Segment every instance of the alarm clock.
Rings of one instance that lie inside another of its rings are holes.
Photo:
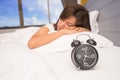
[[[93,47],[97,45],[97,44],[95,40],[91,39],[91,37],[87,34],[83,34],[81,35],[86,35],[90,38],[86,41],[87,43],[82,44],[78,39],[77,41],[78,36],[80,36],[79,34],[76,39],[77,40],[73,40],[73,42],[71,44],[72,47],[74,47],[71,54],[71,58],[74,65],[79,69],[87,70],[92,68],[97,64],[99,56],[97,51],[95,47]]]

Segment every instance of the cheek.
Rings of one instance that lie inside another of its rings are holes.
[[[57,30],[60,30],[64,28],[64,26],[62,26],[58,25],[57,28]]]
[[[61,30],[61,29],[65,28],[65,24],[64,24],[60,21],[58,21],[57,26],[57,30]]]

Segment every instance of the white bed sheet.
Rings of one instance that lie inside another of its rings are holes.
[[[97,49],[99,53],[99,60],[97,64],[93,69],[89,70],[77,70],[77,69],[73,64],[71,60],[71,50],[65,51],[66,52],[54,53],[38,53],[33,50],[33,52],[37,54],[42,56],[49,64],[58,76],[60,79],[61,80],[120,80],[120,61],[119,63],[120,59],[120,47],[119,47],[113,46],[115,47],[105,48],[99,48]]]

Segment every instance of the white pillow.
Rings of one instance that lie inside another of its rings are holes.
[[[94,11],[90,11],[89,13],[90,19],[91,31],[97,33],[99,32],[99,29],[97,20],[99,12],[100,11],[95,10]]]
[[[65,35],[48,44],[41,47],[39,47],[35,49],[32,50],[39,52],[40,53],[49,53],[47,52],[51,53],[58,52],[63,52],[67,50],[71,50],[72,49],[71,44],[72,43],[74,39],[76,39],[77,36],[80,35],[78,38],[79,41],[85,43],[86,43],[86,41],[90,38],[87,36],[83,34],[87,34],[91,36],[90,37],[93,39],[94,37],[94,39],[97,43],[97,47],[99,48],[100,47],[104,47],[102,48],[106,47],[110,47],[113,46],[113,42],[106,38],[101,35],[97,34],[98,33],[88,32],[83,32],[79,33],[70,35]]]
[[[35,49],[32,49],[38,52],[45,52],[43,53],[48,52],[59,52],[68,50],[72,48],[71,45],[71,44],[74,38],[75,40],[77,36],[80,35],[82,36],[77,37],[79,38],[77,39],[82,42],[87,42],[85,41],[89,39],[89,37],[84,35],[81,35],[82,34],[87,34],[91,36],[91,38],[95,38],[94,39],[97,43],[97,47],[109,47],[113,46],[113,42],[101,35],[93,32],[80,32],[82,33],[78,33],[70,35],[65,35],[48,44],[41,47],[39,47]],[[12,34],[12,37],[18,41],[26,46],[27,46],[28,41],[35,32],[39,29],[41,28],[39,27],[30,27],[25,29],[19,30],[18,30]]]

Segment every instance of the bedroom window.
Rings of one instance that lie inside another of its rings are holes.
[[[59,14],[62,10],[62,5],[61,0],[22,0],[23,6],[24,21],[24,24],[25,26],[30,25],[39,25],[51,23],[55,23],[57,20],[59,16]]]
[[[17,0],[1,0],[0,3],[0,28],[7,27],[16,27],[20,26],[19,19],[18,7],[18,3]]]
[[[30,25],[39,25],[43,24],[48,23],[48,14],[47,10],[48,12],[47,7],[47,3],[46,5],[47,1],[48,0],[22,0],[23,6],[24,21],[24,24],[25,26]]]
[[[0,11],[1,9],[0,16],[0,28],[9,27],[19,27],[23,25],[24,27],[31,26],[37,26],[46,24],[51,23],[56,23],[57,19],[58,19],[59,15],[63,9],[62,3],[61,0],[1,0]],[[22,6],[22,10],[21,8]]]
[[[49,0],[49,5],[50,3],[49,7],[50,5],[50,23],[56,23],[57,19],[58,21],[59,16],[61,13],[63,9],[63,6],[61,1],[63,0]]]

